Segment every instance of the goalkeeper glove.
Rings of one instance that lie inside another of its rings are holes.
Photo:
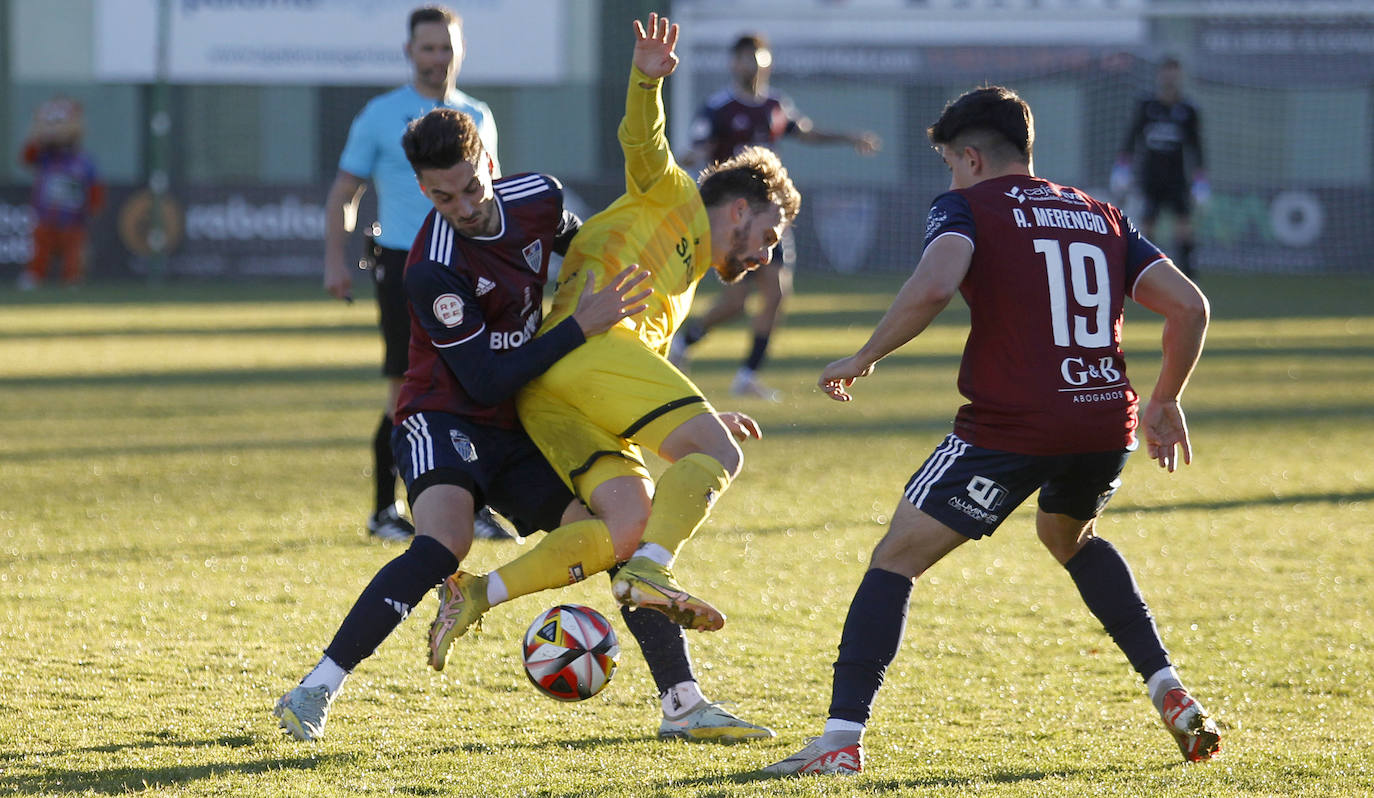
[[[1193,199],[1196,204],[1205,206],[1210,201],[1211,195],[1210,183],[1205,174],[1199,173],[1194,176],[1191,188],[1191,194]]]
[[[1113,194],[1119,197],[1124,196],[1131,186],[1131,166],[1128,159],[1118,159],[1110,174],[1110,188]]]

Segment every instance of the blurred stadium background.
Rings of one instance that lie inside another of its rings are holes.
[[[683,66],[669,84],[670,125],[676,147],[685,150],[688,118],[704,97],[725,83],[726,47],[739,33],[757,29],[773,39],[775,84],[821,127],[874,129],[885,142],[880,155],[859,159],[847,148],[784,144],[783,155],[807,197],[798,230],[805,271],[905,271],[915,262],[927,204],[947,183],[946,171],[925,143],[924,129],[947,100],[982,82],[1007,84],[1025,95],[1037,113],[1037,172],[1107,196],[1108,175],[1136,99],[1152,87],[1154,65],[1167,54],[1183,60],[1187,94],[1200,108],[1213,197],[1199,218],[1201,271],[1369,274],[1374,232],[1374,3],[1369,0],[772,0],[448,0],[465,17],[468,52],[458,86],[492,105],[500,130],[500,156],[505,172],[546,171],[562,177],[587,213],[611,200],[623,184],[615,137],[629,55],[628,19],[659,9],[684,24]],[[86,106],[87,143],[112,191],[93,231],[92,278],[318,276],[321,271],[323,204],[351,118],[372,95],[409,80],[402,54],[406,15],[419,0],[0,0],[0,154],[0,290],[8,290],[29,254],[27,181],[17,156],[35,107],[54,94],[72,95]],[[158,246],[156,217],[166,224],[165,246]]]

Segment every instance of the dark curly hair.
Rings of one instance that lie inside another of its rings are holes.
[[[800,208],[801,196],[775,153],[764,147],[750,145],[729,159],[712,164],[702,171],[698,179],[701,197],[707,207],[716,206],[740,197],[746,198],[754,208],[775,204],[781,209],[787,222],[794,220]]]

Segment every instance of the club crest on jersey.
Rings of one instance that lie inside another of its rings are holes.
[[[478,457],[474,444],[462,433],[457,430],[450,430],[450,436],[451,442],[459,456],[466,462],[470,463],[475,461]]]
[[[436,319],[447,327],[455,327],[462,323],[463,317],[463,304],[460,297],[452,293],[446,293],[435,298],[432,309]]]
[[[521,249],[527,264],[532,271],[539,272],[542,261],[542,241],[537,239]]]

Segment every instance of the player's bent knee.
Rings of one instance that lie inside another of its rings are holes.
[[[700,453],[710,457],[715,460],[728,472],[729,478],[733,480],[742,469],[743,461],[743,451],[727,432],[723,438],[712,440],[708,445],[701,448]]]
[[[734,478],[739,472],[742,465],[743,454],[739,446],[719,418],[712,413],[703,413],[693,417],[679,426],[665,438],[658,452],[672,463],[690,454],[700,453],[713,458]]]

